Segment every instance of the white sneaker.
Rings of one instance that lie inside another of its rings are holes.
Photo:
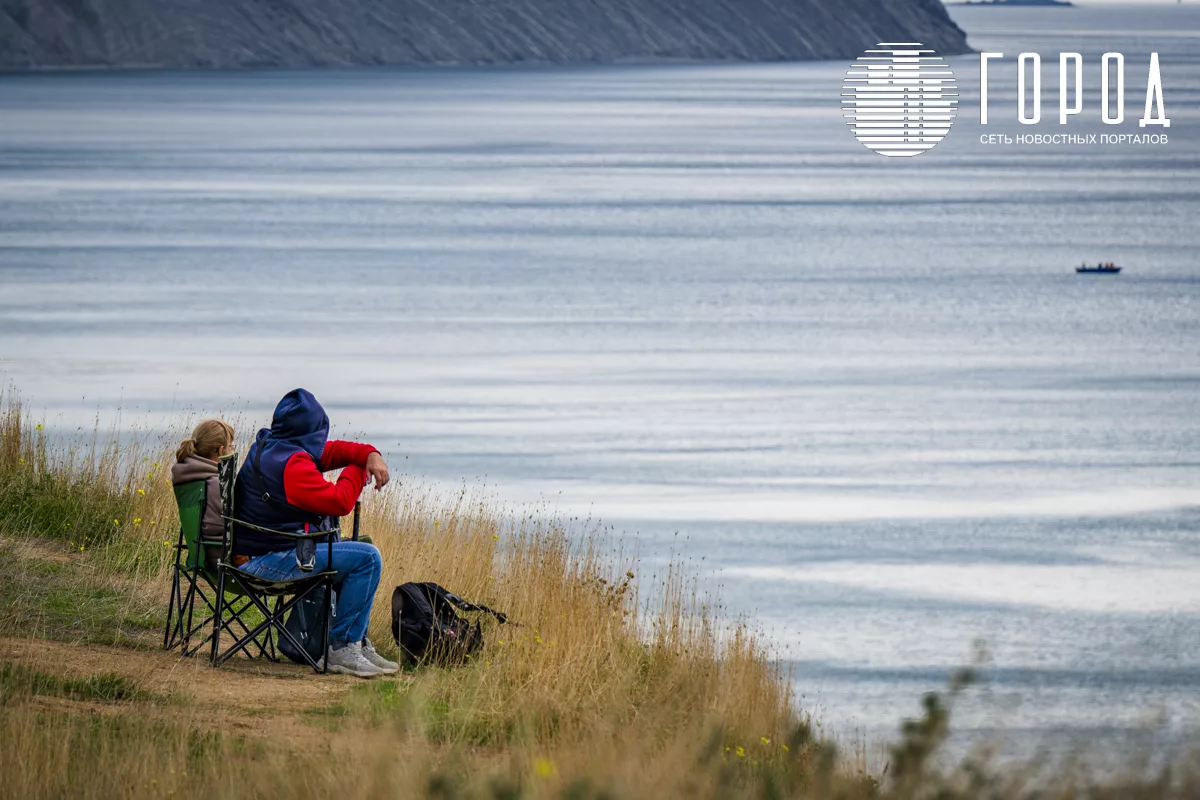
[[[356,643],[350,643],[341,648],[331,650],[329,654],[328,665],[329,672],[351,675],[362,678],[370,678],[383,673],[364,657],[361,646]],[[323,667],[325,659],[321,659],[318,663],[319,668]]]
[[[399,671],[400,668],[398,664],[383,657],[377,652],[368,638],[364,638],[362,642],[361,649],[362,653],[366,660],[382,674],[393,674]]]

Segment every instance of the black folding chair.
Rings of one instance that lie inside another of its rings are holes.
[[[243,652],[263,634],[267,635],[270,651],[267,657],[277,661],[273,638],[284,637],[316,672],[327,672],[327,659],[316,660],[285,626],[285,617],[301,600],[324,589],[326,601],[322,604],[321,619],[324,636],[322,652],[328,654],[330,621],[336,602],[334,587],[336,572],[328,570],[282,581],[270,580],[245,572],[232,564],[231,556],[236,528],[240,526],[289,538],[297,541],[326,539],[328,563],[332,564],[333,542],[340,537],[340,526],[335,521],[321,530],[299,533],[264,528],[235,519],[234,488],[238,464],[236,454],[221,459],[218,466],[226,534],[224,546],[216,567],[217,581],[211,656],[212,666],[219,666],[237,653]],[[239,635],[234,628],[240,621],[225,598],[226,592],[247,598],[264,619]],[[228,632],[234,641],[224,652],[219,646],[222,632]],[[355,504],[354,531],[359,529],[360,504]]]

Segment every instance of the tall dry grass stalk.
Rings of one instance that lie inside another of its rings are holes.
[[[718,620],[687,591],[677,569],[641,603],[635,588],[637,560],[618,557],[597,526],[572,529],[565,520],[543,515],[506,516],[502,509],[466,492],[443,502],[428,490],[406,487],[368,499],[365,528],[384,554],[384,578],[371,620],[371,635],[376,642],[390,639],[390,591],[402,581],[432,580],[505,611],[520,624],[489,630],[489,647],[467,670],[426,670],[417,679],[418,689],[451,709],[437,732],[449,740],[489,744],[505,743],[516,736],[541,741],[617,733],[633,723],[656,742],[684,730],[697,732],[716,719],[740,742],[783,741],[799,720],[791,707],[788,685],[773,665],[766,648],[742,625]]]

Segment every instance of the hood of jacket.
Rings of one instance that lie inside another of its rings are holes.
[[[300,531],[307,525],[321,524],[322,517],[287,503],[284,477],[289,461],[301,451],[310,456],[319,471],[329,429],[329,421],[323,408],[311,393],[303,389],[295,389],[280,400],[274,412],[271,427],[259,431],[241,466],[235,486],[235,505],[239,522],[278,531]],[[257,555],[296,546],[294,541],[235,523],[234,553],[240,555]]]
[[[172,484],[177,485],[198,480],[204,480],[218,475],[218,467],[217,462],[204,458],[198,455],[192,455],[183,461],[173,464],[170,471]]]
[[[265,438],[271,445],[282,444],[289,450],[301,450],[308,453],[319,466],[329,432],[329,422],[326,412],[312,393],[304,389],[295,389],[284,396],[275,408],[270,429],[263,429],[255,439],[261,443]]]

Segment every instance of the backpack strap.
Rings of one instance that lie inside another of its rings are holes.
[[[420,585],[435,606],[439,601],[464,611],[472,611],[488,613],[494,616],[500,624],[511,624],[520,628],[519,624],[508,619],[507,615],[486,606],[469,602],[435,583],[429,582]]]

